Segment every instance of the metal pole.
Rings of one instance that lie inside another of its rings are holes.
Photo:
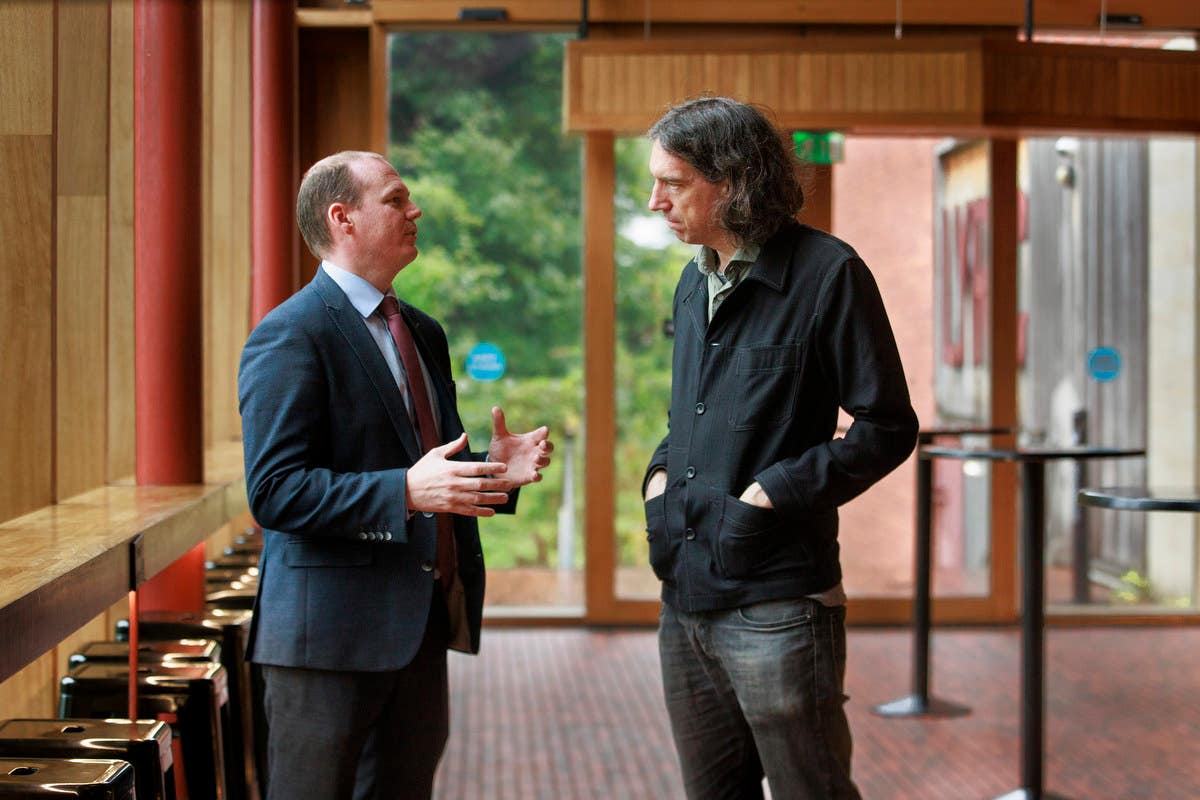
[[[932,474],[933,464],[931,459],[917,457],[917,502],[914,603],[913,608],[914,635],[913,650],[913,694],[921,706],[927,708],[929,704],[929,651],[931,631],[931,537]]]
[[[1023,519],[1022,526],[1024,537],[1022,558],[1023,582],[1021,745],[1021,786],[1032,800],[1041,800],[1043,780],[1044,685],[1044,462],[1032,460],[1022,462]]]

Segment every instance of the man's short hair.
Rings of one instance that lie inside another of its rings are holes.
[[[729,191],[718,206],[718,218],[723,228],[735,236],[740,244],[762,244],[803,207],[804,197],[798,174],[798,162],[778,131],[759,108],[724,97],[702,97],[674,106],[649,129],[648,137],[670,153],[686,161],[711,183],[728,179]]]
[[[376,153],[363,151],[343,151],[323,158],[310,167],[303,177],[297,197],[296,213],[297,223],[306,244],[316,258],[322,259],[332,244],[326,213],[330,205],[336,202],[355,208],[361,203],[363,186],[360,178],[353,165],[362,159],[373,158],[387,161],[384,157]]]

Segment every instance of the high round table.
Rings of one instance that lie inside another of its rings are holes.
[[[1145,450],[1140,448],[1064,447],[1019,447],[1004,449],[957,448],[932,445],[920,448],[919,457],[923,459],[943,458],[1016,462],[1019,466],[1022,502],[1021,539],[1022,626],[1021,651],[1022,664],[1020,738],[1021,742],[1020,787],[1001,796],[998,800],[1064,800],[1043,791],[1044,733],[1044,512],[1045,466],[1046,461],[1124,458],[1145,456]]]
[[[1115,487],[1083,488],[1078,495],[1079,504],[1096,507],[1123,510],[1150,511],[1170,511],[1200,513],[1200,487],[1157,487],[1136,486],[1132,487]]]
[[[899,718],[916,716],[929,717],[953,717],[967,714],[971,711],[967,706],[931,696],[929,688],[930,678],[929,658],[932,596],[931,583],[932,561],[932,463],[930,459],[918,457],[916,473],[916,520],[914,566],[912,673],[912,692],[908,695],[876,706],[871,710],[882,717]],[[1010,427],[966,426],[933,426],[918,431],[918,447],[929,445],[938,437],[946,437],[1012,435],[1016,430]]]

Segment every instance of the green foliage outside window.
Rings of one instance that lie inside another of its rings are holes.
[[[519,515],[488,518],[481,527],[489,567],[554,566],[567,452],[575,462],[574,568],[582,565],[583,453],[582,229],[580,140],[561,133],[561,88],[564,35],[412,33],[390,37],[390,158],[423,210],[418,244],[422,255],[396,279],[397,294],[441,319],[448,333],[460,408],[474,450],[484,448],[490,436],[490,406],[501,404],[514,431],[548,423],[557,446],[556,460],[541,482],[522,491]],[[650,454],[665,433],[669,386],[670,341],[663,336],[663,320],[669,316],[674,283],[689,254],[656,246],[644,249],[618,234],[617,448],[619,561],[624,564],[645,565],[644,519],[640,498],[641,475]],[[638,138],[618,145],[616,216],[618,233],[645,211],[650,183],[646,165],[649,144]],[[506,376],[495,382],[472,382],[463,369],[468,351],[480,341],[499,345],[507,360]]]

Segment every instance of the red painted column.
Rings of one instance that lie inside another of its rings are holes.
[[[136,473],[138,484],[194,484],[203,482],[202,391],[202,29],[201,4],[187,0],[135,0],[135,102],[134,109],[135,181],[135,337]],[[141,587],[141,610],[172,609],[201,610],[204,603],[204,549],[202,544]]]
[[[252,11],[252,205],[254,210],[251,245],[252,262],[251,325],[255,324],[296,290],[298,279],[297,231],[294,220],[297,172],[297,33],[295,23],[295,0],[254,0]]]

